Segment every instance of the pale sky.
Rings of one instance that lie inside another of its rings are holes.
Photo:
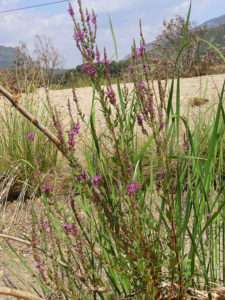
[[[133,38],[138,38],[139,24],[139,19],[142,19],[145,38],[148,42],[152,41],[159,32],[162,27],[163,20],[168,19],[177,14],[186,16],[189,4],[189,0],[83,0],[83,6],[95,9],[98,16],[98,41],[100,48],[106,47],[113,59],[112,42],[111,33],[109,27],[109,16],[111,16],[116,34],[120,58],[124,57],[130,52],[130,48]],[[16,46],[21,41],[25,42],[32,49],[35,35],[44,35],[50,38],[62,57],[64,63],[64,67],[73,67],[81,63],[81,58],[75,46],[73,39],[73,24],[67,12],[67,3],[63,3],[58,5],[5,14],[0,14],[0,45],[11,46]],[[225,14],[225,0],[192,0],[192,21],[199,24],[209,19]],[[43,3],[50,2],[54,0],[0,0],[0,11]],[[76,1],[72,0],[72,2],[76,8]]]

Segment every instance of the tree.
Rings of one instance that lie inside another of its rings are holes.
[[[186,76],[197,70],[195,70],[196,62],[200,61],[201,55],[199,37],[202,37],[204,34],[206,29],[200,28],[193,28],[192,24],[190,23],[187,24],[186,20],[180,16],[176,16],[176,17],[169,20],[168,22],[164,21],[163,26],[163,30],[156,40],[152,47],[151,54],[154,58],[159,60],[162,65],[166,65],[170,72],[175,72],[176,65],[178,56],[179,58],[179,67],[181,74]]]

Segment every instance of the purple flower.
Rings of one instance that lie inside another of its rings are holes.
[[[75,41],[79,44],[79,43],[84,41],[84,37],[85,37],[84,31],[83,31],[79,29],[75,31],[74,36]]]
[[[160,131],[162,131],[164,128],[165,127],[165,123],[161,121],[160,123],[159,130]]]
[[[127,192],[130,197],[134,195],[135,195],[136,192],[141,189],[141,185],[137,182],[134,182],[130,183],[127,187]]]
[[[95,58],[96,56],[96,61],[99,65],[101,61],[100,54],[98,47],[96,45]]]
[[[82,66],[83,73],[84,72],[91,77],[94,77],[96,75],[97,71],[94,65],[93,65],[89,63],[85,64]]]
[[[139,126],[143,126],[144,118],[143,114],[138,114],[137,117],[137,121]]]
[[[101,176],[97,175],[93,177],[92,178],[92,182],[93,186],[97,187],[101,184],[102,178]]]
[[[49,233],[50,231],[50,227],[48,221],[44,221],[42,224],[42,226],[46,233]]]
[[[106,95],[108,97],[111,104],[114,105],[116,104],[116,98],[115,93],[110,85],[108,88],[107,86],[107,90]]]
[[[80,174],[80,175],[77,176],[76,179],[78,182],[83,182],[87,181],[88,177],[87,173],[84,171],[83,170]]]
[[[137,53],[137,57],[143,57],[143,56],[145,52],[145,45],[143,44],[141,44],[140,48],[137,48],[137,52],[135,53]]]
[[[70,2],[69,3],[68,8],[68,12],[71,17],[75,16],[74,15],[74,10]]]
[[[86,10],[86,22],[89,23],[90,21],[90,15],[87,9]]]
[[[70,148],[74,148],[74,147],[76,143],[75,139],[76,137],[80,132],[80,125],[78,122],[77,125],[76,123],[68,133],[68,146],[69,144]]]
[[[93,10],[92,14],[91,21],[93,25],[96,25],[97,21],[97,18],[95,13]]]
[[[93,59],[95,55],[94,51],[90,48],[87,48],[86,51],[86,55],[88,60],[89,60]]]
[[[143,69],[145,73],[146,75],[148,71],[148,65],[147,64],[143,64]]]
[[[34,132],[33,132],[29,132],[27,135],[27,139],[32,142],[33,140],[34,142],[35,134]]]
[[[139,81],[141,82],[138,82],[137,86],[140,90],[144,90],[145,89],[145,85],[144,81]]]
[[[68,140],[68,144],[70,148],[70,149],[74,148],[76,143],[75,139],[71,137],[70,136]]]
[[[64,224],[63,225],[63,229],[64,229],[66,233],[76,235],[77,233],[77,226],[76,228],[75,224],[70,223],[66,223]]]
[[[81,129],[80,124],[81,123],[76,123],[73,128],[74,129],[72,129],[74,134],[77,135],[80,133],[80,127]]]
[[[48,182],[44,183],[44,184],[42,188],[42,192],[48,195],[52,193],[54,189],[53,184],[49,183],[51,182]]]

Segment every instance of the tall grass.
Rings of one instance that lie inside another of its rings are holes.
[[[33,257],[36,263],[35,275],[46,299],[161,299],[167,291],[167,299],[186,299],[187,293],[197,288],[206,290],[210,296],[210,290],[216,285],[225,285],[225,273],[224,240],[225,234],[224,217],[225,209],[224,160],[225,116],[223,103],[225,84],[218,96],[217,112],[207,122],[196,120],[194,128],[181,112],[179,61],[183,50],[189,44],[187,28],[185,27],[181,50],[178,55],[176,73],[168,89],[164,82],[158,80],[158,92],[155,91],[153,83],[149,78],[149,67],[144,38],[141,30],[140,46],[133,45],[130,72],[134,87],[131,92],[118,81],[115,92],[108,69],[109,64],[106,50],[101,57],[95,41],[97,27],[95,14],[84,10],[78,0],[81,22],[76,20],[71,4],[68,10],[74,23],[75,40],[85,62],[84,70],[88,75],[93,88],[92,109],[88,124],[80,119],[81,129],[88,127],[91,143],[86,148],[85,167],[80,164],[76,152],[76,137],[79,133],[79,126],[73,122],[73,117],[69,108],[72,125],[67,137],[62,130],[62,126],[56,123],[61,144],[59,148],[69,160],[73,177],[71,188],[63,201],[55,197],[53,189],[45,188],[42,199],[44,208],[41,212],[33,210],[33,221],[31,239]],[[96,101],[100,104],[106,126],[103,133],[98,133],[95,115]],[[77,105],[79,101],[74,90],[74,98]],[[141,134],[145,137],[144,142],[139,143]],[[30,271],[30,267],[21,257],[21,260]],[[136,71],[140,64],[143,72]]]
[[[47,173],[55,168],[57,159],[57,151],[53,145],[32,125],[19,114],[15,109],[6,105],[1,107],[0,120],[1,127],[0,132],[1,136],[0,151],[0,173],[3,178],[10,170],[14,173],[16,173],[16,180],[18,185],[22,186],[25,181],[27,185],[38,184],[37,178],[42,174]],[[46,126],[50,125],[49,113],[44,104],[45,103],[37,105],[37,100],[31,99],[33,97],[25,96],[24,103],[26,109],[36,115]]]

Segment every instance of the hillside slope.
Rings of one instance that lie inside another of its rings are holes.
[[[0,68],[6,68],[12,66],[15,61],[16,57],[17,49],[12,47],[10,47],[0,46]]]

